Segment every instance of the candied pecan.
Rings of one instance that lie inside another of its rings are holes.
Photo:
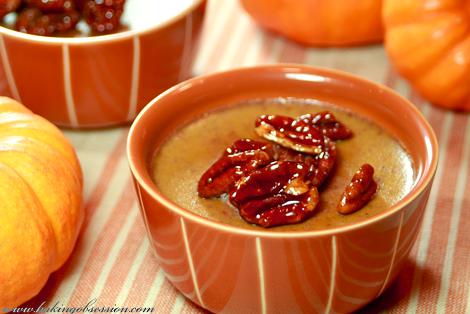
[[[276,143],[282,146],[296,151],[314,154],[318,154],[322,152],[324,137],[320,131],[311,125],[305,123],[301,120],[297,120],[289,117],[278,115],[264,115],[257,118],[255,124],[255,131],[258,135]]]
[[[310,181],[312,185],[319,187],[328,176],[332,169],[336,158],[336,147],[334,142],[331,139],[324,137],[324,145],[322,153],[315,155],[295,151],[281,146],[282,145],[268,143],[260,141],[248,139],[241,139],[234,142],[231,147],[225,151],[225,155],[256,149],[261,149],[270,155],[274,161],[281,161],[302,162],[309,166],[310,170],[306,177],[308,181]]]
[[[232,147],[227,148],[224,153],[225,156],[233,154],[247,151],[252,150],[259,150],[257,149],[264,151],[270,155],[271,156],[275,155],[274,154],[273,149],[273,145],[270,143],[244,138],[243,138],[234,142],[231,146]]]
[[[85,5],[86,1],[87,2],[91,0],[73,0],[75,6],[80,12],[84,10],[83,9]]]
[[[54,26],[50,22],[48,18],[44,16],[42,12],[38,8],[32,7],[31,8],[27,8],[19,12],[16,23],[16,27],[20,32],[38,35],[50,35],[55,31]]]
[[[267,166],[253,171],[238,181],[230,192],[229,200],[233,205],[239,209],[241,217],[248,222],[260,225],[264,227],[270,227],[280,225],[297,223],[303,221],[312,213],[319,201],[318,189],[314,186],[311,188],[305,178],[309,171],[309,167],[305,164],[301,162],[283,162],[275,161]]]
[[[12,12],[16,11],[16,10],[20,5],[22,2],[22,0],[0,0],[0,19],[1,19],[6,15]]]
[[[320,155],[315,155],[304,153],[299,152],[285,148],[277,144],[272,144],[273,159],[276,161],[302,162],[309,166],[310,172],[315,170],[317,168],[318,164],[317,156]]]
[[[315,165],[315,169],[310,172],[307,177],[307,180],[311,181],[311,184],[318,187],[321,186],[324,181],[328,176],[333,168],[336,158],[336,146],[333,140],[332,141],[329,137],[325,137],[324,146],[323,152],[318,155],[314,156]]]
[[[338,206],[338,212],[342,214],[350,214],[355,212],[360,209],[363,205],[369,201],[375,193],[377,188],[377,184],[373,179],[374,168],[369,164],[363,164],[353,177],[351,183],[347,187]]]
[[[35,7],[39,9],[44,13],[64,13],[64,11],[74,10],[75,9],[74,2],[71,0],[24,0],[25,4],[29,7]]]
[[[82,12],[88,25],[90,25],[93,30],[100,32],[108,32],[113,31],[119,26],[119,22],[124,9],[125,0],[85,0],[78,4],[79,7],[82,8]]]
[[[198,195],[205,198],[217,196],[229,192],[238,180],[245,175],[258,168],[271,162],[270,156],[265,152],[259,149],[255,150],[251,150],[228,155],[221,158],[212,165],[201,177],[198,184]]]
[[[309,173],[307,174],[306,179],[308,181],[313,185],[319,187],[324,181],[326,179],[333,168],[336,158],[336,145],[332,139],[325,137],[324,140],[324,145],[322,153],[315,155],[297,152],[283,147],[279,145],[272,145],[273,159],[277,161],[287,161],[302,162],[310,167]]]
[[[353,136],[353,132],[339,121],[335,117],[331,112],[327,111],[323,111],[315,114],[308,114],[298,117],[297,120],[302,120],[305,124],[313,126],[322,132],[326,136],[334,140],[338,140],[347,139]]]
[[[75,10],[69,10],[63,13],[52,13],[44,14],[42,11],[35,7],[30,7],[22,10],[18,15],[16,25],[18,31],[25,33],[37,35],[49,36],[56,32],[65,32],[74,28],[80,19],[80,14]]]
[[[274,161],[288,161],[303,162],[309,165],[317,167],[317,162],[315,158],[315,155],[298,152],[281,146],[281,145],[255,140],[243,138],[234,142],[231,147],[227,148],[224,154],[226,156],[232,154],[246,151],[251,150],[259,149],[266,152],[271,156]]]

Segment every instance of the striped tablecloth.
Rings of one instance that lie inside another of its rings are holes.
[[[349,72],[390,87],[414,103],[428,120],[434,129],[440,144],[440,163],[420,234],[403,271],[388,290],[359,313],[470,313],[470,138],[470,126],[469,115],[445,111],[432,106],[418,95],[408,84],[394,73],[382,45],[339,49],[316,49],[303,47],[260,29],[241,8],[237,0],[209,0],[205,26],[200,49],[193,71],[194,76],[241,66],[275,63],[301,63]],[[202,309],[187,300],[171,285],[155,262],[138,209],[126,157],[127,127],[89,131],[63,130],[75,146],[83,168],[85,180],[84,193],[86,219],[74,252],[63,268],[51,275],[47,284],[37,297],[26,303],[25,308],[59,310],[64,307],[85,308],[153,308],[155,313],[205,313]]]

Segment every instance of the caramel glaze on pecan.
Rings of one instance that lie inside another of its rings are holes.
[[[244,138],[243,138],[234,142],[230,147],[226,149],[223,156],[226,156],[247,151],[252,150],[261,150],[265,152],[270,156],[274,156],[273,146],[271,143],[260,141]]]
[[[18,13],[16,24],[18,31],[30,34],[46,36],[50,36],[57,32],[66,32],[75,28],[80,19],[80,13],[72,8],[59,12],[53,11],[49,13],[45,13],[36,7],[27,7]]]
[[[324,181],[328,176],[333,168],[336,158],[336,146],[334,141],[327,137],[325,137],[325,142],[323,150],[320,154],[315,156],[314,161],[315,159],[315,166],[312,170],[308,175],[308,180],[310,180],[312,185],[320,187]]]
[[[323,111],[325,112],[320,112],[314,115],[308,114],[299,117],[295,120],[301,120],[304,124],[311,125],[320,131],[324,135],[328,137],[333,140],[342,140],[347,139],[353,136],[353,134],[351,130],[336,119],[333,114],[327,111]]]
[[[229,192],[238,180],[255,169],[267,164],[271,161],[271,157],[265,152],[260,149],[253,150],[249,150],[224,156],[212,165],[202,176],[198,184],[198,192],[199,196],[206,198],[220,195]]]
[[[16,22],[16,27],[18,31],[36,35],[50,36],[56,33],[62,33],[67,32],[75,28],[81,17],[80,13],[76,8],[73,0],[24,0],[18,10],[18,14]]]
[[[302,120],[294,119],[289,117],[277,115],[264,115],[257,118],[255,124],[255,132],[260,136],[278,144],[296,151],[313,154],[319,154],[322,150],[324,136],[321,132],[310,124],[306,123]]]
[[[304,163],[300,162],[282,162],[276,161],[265,167],[253,171],[236,183],[235,187],[231,190],[229,199],[232,204],[239,209],[240,214],[246,221],[266,227],[302,222],[306,217],[312,213],[319,201],[318,189],[314,186],[310,187],[309,182],[305,181],[310,168]]]
[[[255,124],[255,132],[260,136],[279,144],[280,145],[296,151],[313,154],[320,154],[324,146],[324,138],[327,137],[333,140],[341,140],[350,138],[353,134],[351,130],[337,120],[332,113],[325,111],[313,115],[307,114],[294,119],[289,117],[277,115],[264,115],[257,118]]]
[[[370,200],[375,193],[377,189],[377,185],[373,178],[374,168],[369,164],[363,164],[360,168],[354,175],[350,183],[347,187],[342,197],[337,209],[339,213],[344,215],[353,213],[360,209],[366,203]]]
[[[241,139],[234,142],[231,147],[227,148],[224,154],[226,156],[251,150],[261,150],[267,153],[270,157],[272,161],[281,161],[302,162],[309,166],[308,181],[315,186],[320,187],[333,168],[336,157],[336,146],[334,141],[327,137],[324,137],[324,143],[321,153],[316,155],[298,152],[276,144],[249,139]]]
[[[35,7],[45,13],[50,13],[54,12],[61,13],[68,10],[74,9],[75,5],[73,0],[23,0],[24,5],[28,7]]]
[[[100,34],[113,32],[117,30],[120,25],[120,19],[123,13],[125,0],[29,0],[0,0],[0,20],[7,14],[13,12],[18,12],[15,28],[19,31],[25,33],[44,36],[61,35],[74,29],[83,16],[85,21],[95,33]]]
[[[248,222],[267,227],[302,222],[313,212],[319,201],[319,188],[332,171],[336,158],[336,145],[334,141],[347,139],[354,135],[352,131],[341,123],[329,112],[325,111],[313,115],[309,114],[301,116],[295,119],[278,115],[265,115],[257,118],[255,122],[255,133],[271,142],[248,139],[236,140],[211,167],[203,174],[198,184],[198,194],[202,197],[215,197],[229,192],[230,203],[239,209],[240,216]],[[342,215],[357,210],[375,194],[376,184],[372,179],[373,169],[371,165],[364,165],[346,191],[341,204],[337,208]],[[364,183],[368,177],[368,183]]]

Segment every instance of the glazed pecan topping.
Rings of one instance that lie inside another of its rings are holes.
[[[25,33],[37,35],[49,36],[67,32],[75,28],[83,15],[86,23],[89,24],[93,31],[100,33],[116,31],[120,24],[120,19],[123,13],[124,9],[125,0],[0,0],[0,20],[7,14],[11,12],[17,12],[16,25],[16,30]]]
[[[319,187],[324,181],[326,179],[333,168],[336,158],[336,145],[330,138],[324,137],[324,144],[321,154],[315,155],[297,152],[283,147],[279,145],[272,145],[273,159],[280,161],[287,161],[302,162],[310,167],[310,171],[308,175],[308,179],[312,185]]]
[[[318,154],[322,152],[324,136],[318,129],[301,120],[279,115],[264,115],[256,119],[255,126],[255,132],[260,136],[276,143],[282,146],[296,151],[313,154]]]
[[[73,1],[71,0],[23,0],[27,7],[35,7],[42,11],[44,13],[62,13],[66,11],[74,9],[75,6]]]
[[[240,214],[246,221],[266,227],[270,227],[279,225],[297,223],[303,221],[306,217],[312,213],[319,201],[319,196],[317,188],[309,186],[309,182],[305,181],[306,176],[309,172],[309,168],[306,164],[297,162],[273,162],[267,166],[252,172],[238,181],[230,193],[230,202],[239,209]]]
[[[90,25],[93,30],[100,32],[107,32],[114,31],[119,25],[120,18],[123,13],[124,9],[125,0],[104,0],[100,1],[90,0],[79,0],[82,2],[79,7],[82,7],[82,12],[88,25]]]
[[[334,165],[336,157],[336,147],[334,142],[330,138],[324,137],[324,145],[322,148],[322,153],[315,155],[299,152],[285,148],[279,145],[250,139],[241,139],[234,142],[231,147],[227,148],[225,152],[225,156],[246,151],[259,149],[265,152],[270,156],[272,160],[277,161],[304,162],[309,168],[308,179],[312,185],[319,187],[328,176]]]
[[[335,118],[333,114],[328,111],[324,111],[316,114],[306,114],[295,119],[288,117],[277,115],[265,115],[258,117],[255,123],[255,130],[258,135],[274,142],[282,146],[296,151],[314,154],[319,154],[322,152],[324,137],[325,136],[333,140],[337,140],[348,139],[353,135],[352,131]]]
[[[261,150],[267,153],[271,156],[274,156],[273,147],[271,143],[254,140],[245,138],[236,141],[228,148],[225,150],[224,155],[227,156],[229,155],[247,151],[252,150]]]
[[[248,139],[237,140],[225,151],[220,159],[200,178],[198,192],[201,197],[213,197],[229,192],[229,202],[239,210],[240,216],[248,222],[266,227],[297,223],[304,220],[313,212],[319,201],[319,193],[318,189],[329,176],[334,166],[337,154],[335,140],[344,140],[353,136],[352,131],[341,123],[328,110],[315,114],[306,114],[295,119],[278,115],[263,115],[255,120],[255,133],[271,142]],[[347,214],[356,211],[369,201],[377,188],[377,184],[372,180],[373,167],[365,163],[356,174],[344,193],[343,199],[338,206],[338,213]]]
[[[311,184],[318,187],[322,185],[322,184],[329,175],[334,165],[336,158],[336,146],[333,140],[327,137],[325,137],[323,152],[320,154],[315,156],[314,160],[315,162],[315,166],[309,174],[308,176],[308,180],[311,181]]]
[[[80,15],[78,11],[72,9],[59,13],[44,13],[36,7],[30,7],[24,9],[18,13],[16,24],[18,31],[25,33],[37,35],[49,36],[57,32],[65,32],[74,28],[80,19]]]
[[[222,194],[227,193],[231,190],[235,183],[245,175],[258,168],[271,162],[270,156],[265,152],[259,149],[254,150],[250,150],[224,156],[212,165],[201,177],[198,184],[198,195],[204,198],[218,196]]]
[[[313,115],[311,114],[306,114],[296,119],[301,120],[306,124],[314,126],[317,129],[324,135],[328,137],[333,140],[342,140],[347,139],[353,136],[353,134],[351,130],[336,119],[332,113],[328,111],[323,111],[325,112],[320,112]]]
[[[351,183],[347,187],[344,193],[338,206],[338,212],[345,215],[350,214],[355,212],[365,205],[372,197],[375,193],[377,188],[377,184],[373,179],[374,168],[369,164],[363,164],[353,177]]]

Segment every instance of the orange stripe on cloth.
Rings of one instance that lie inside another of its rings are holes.
[[[425,102],[425,101],[420,94],[413,89],[412,88],[409,96],[410,97],[408,97],[410,101],[411,102],[421,111]]]
[[[457,142],[452,141],[451,145],[461,144],[462,150],[462,156],[460,156],[460,164],[459,171],[457,175],[457,184],[456,188],[457,192],[454,197],[453,208],[454,215],[459,217],[454,218],[456,222],[451,227],[452,231],[450,235],[454,235],[452,246],[454,249],[453,255],[449,256],[452,262],[450,275],[448,273],[449,283],[448,296],[446,300],[446,307],[449,313],[468,313],[468,301],[469,291],[468,282],[470,282],[470,274],[468,270],[469,265],[470,247],[469,243],[470,233],[470,204],[463,201],[463,197],[470,191],[470,169],[469,165],[470,159],[470,123],[468,114],[456,114],[454,122],[455,128],[453,134],[459,132],[457,136]]]
[[[455,248],[455,237],[452,236],[456,230],[454,230],[458,224],[459,219],[460,205],[454,203],[460,170],[460,166],[462,162],[462,156],[465,131],[467,117],[454,114],[448,123],[451,130],[448,141],[443,144],[442,151],[445,152],[445,160],[441,165],[445,170],[442,176],[441,188],[439,189],[431,236],[432,241],[427,253],[426,262],[426,269],[432,269],[431,276],[424,277],[422,283],[425,290],[422,291],[423,298],[421,304],[418,305],[421,311],[439,309],[446,306],[447,293],[452,292],[454,283],[449,280],[449,272],[452,268],[454,262],[452,259]],[[444,115],[450,116],[450,111]],[[435,303],[433,307],[430,306]]]
[[[290,41],[286,40],[284,43],[284,46],[282,50],[279,58],[279,62],[282,63],[303,63],[306,53],[306,47],[300,45]]]
[[[214,72],[218,70],[219,61],[226,52],[226,48],[230,40],[236,26],[239,15],[229,10],[226,12],[221,10],[226,7],[219,7],[217,13],[213,13],[217,16],[220,12],[224,13],[223,15],[218,17],[223,24],[206,24],[206,28],[217,35],[211,35],[212,42],[207,42],[214,45],[207,46],[211,49],[204,49],[207,47],[201,46],[199,53],[201,54],[196,62],[195,68],[196,75],[200,75]]]
[[[171,284],[169,280],[165,278],[156,296],[155,302],[153,306],[159,313],[171,313],[179,294],[180,294],[178,290]],[[186,302],[190,302],[189,300],[185,300]]]
[[[268,63],[271,51],[275,48],[273,48],[276,36],[276,35],[267,32],[263,34],[262,45],[261,43],[262,48],[259,52],[257,62],[257,64],[264,64]]]
[[[119,301],[117,299],[129,274],[141,246],[146,236],[145,230],[140,213],[133,218],[132,226],[124,241],[120,245],[119,253],[117,256],[116,261],[112,266],[102,290],[103,292],[98,296],[101,303],[112,305]],[[133,195],[133,189],[132,180],[127,181],[124,191],[126,195],[123,194],[124,202],[120,202],[118,210],[123,212],[124,206],[131,208],[137,212],[137,207],[132,208],[135,203],[136,199]],[[118,222],[113,220],[113,228],[120,230],[119,229]],[[134,308],[142,305],[140,304],[133,304]]]
[[[236,51],[232,58],[229,59],[230,67],[234,67],[245,66],[245,60],[251,49],[249,49],[255,47],[259,48],[256,41],[259,38],[256,36],[257,32],[261,33],[261,36],[264,37],[258,26],[252,21],[248,19],[250,18],[245,16],[244,19],[246,23],[245,29],[242,30],[241,36],[241,40],[235,44],[237,46]],[[259,54],[259,51],[256,51],[256,54]]]
[[[387,68],[384,84],[386,86],[394,90],[398,75],[397,74],[393,67],[389,65]]]
[[[144,256],[143,261],[139,268],[130,288],[130,291],[124,303],[124,306],[139,305],[144,305],[147,299],[152,297],[152,295],[148,295],[154,285],[158,290],[162,284],[158,283],[155,283],[158,272],[161,271],[153,254],[153,252],[148,245],[148,249]],[[156,298],[156,295],[153,297]]]
[[[101,178],[90,197],[85,203],[85,207],[86,215],[88,219],[86,217],[84,224],[84,228],[87,228],[92,216],[100,204],[105,193],[108,188],[109,183],[116,171],[118,164],[120,160],[126,152],[126,144],[129,128],[125,128],[114,150],[110,154],[108,161],[104,168],[102,173]]]
[[[36,308],[44,303],[43,307],[55,305],[51,303],[58,290],[65,281],[76,272],[76,265],[81,256],[80,255],[84,233],[89,229],[89,225],[92,218],[98,209],[99,205],[111,179],[116,173],[120,158],[125,154],[126,142],[129,128],[123,128],[120,136],[113,150],[110,152],[106,162],[101,172],[100,179],[91,193],[89,198],[84,200],[85,214],[84,222],[73,252],[65,264],[57,271],[51,275],[46,285],[37,296],[33,298],[23,305]],[[69,301],[61,298],[60,302],[63,306]],[[71,289],[76,287],[68,287]]]
[[[97,295],[90,295],[93,290],[109,256],[110,252],[114,245],[123,225],[129,217],[132,207],[136,202],[135,192],[132,187],[132,182],[129,177],[121,194],[117,196],[118,201],[112,210],[109,219],[105,222],[102,230],[95,242],[91,253],[84,267],[79,280],[77,283],[76,288],[68,304],[69,307],[77,307],[87,303],[90,299],[97,298]],[[104,304],[99,301],[96,305],[107,306],[111,306],[114,304]]]

